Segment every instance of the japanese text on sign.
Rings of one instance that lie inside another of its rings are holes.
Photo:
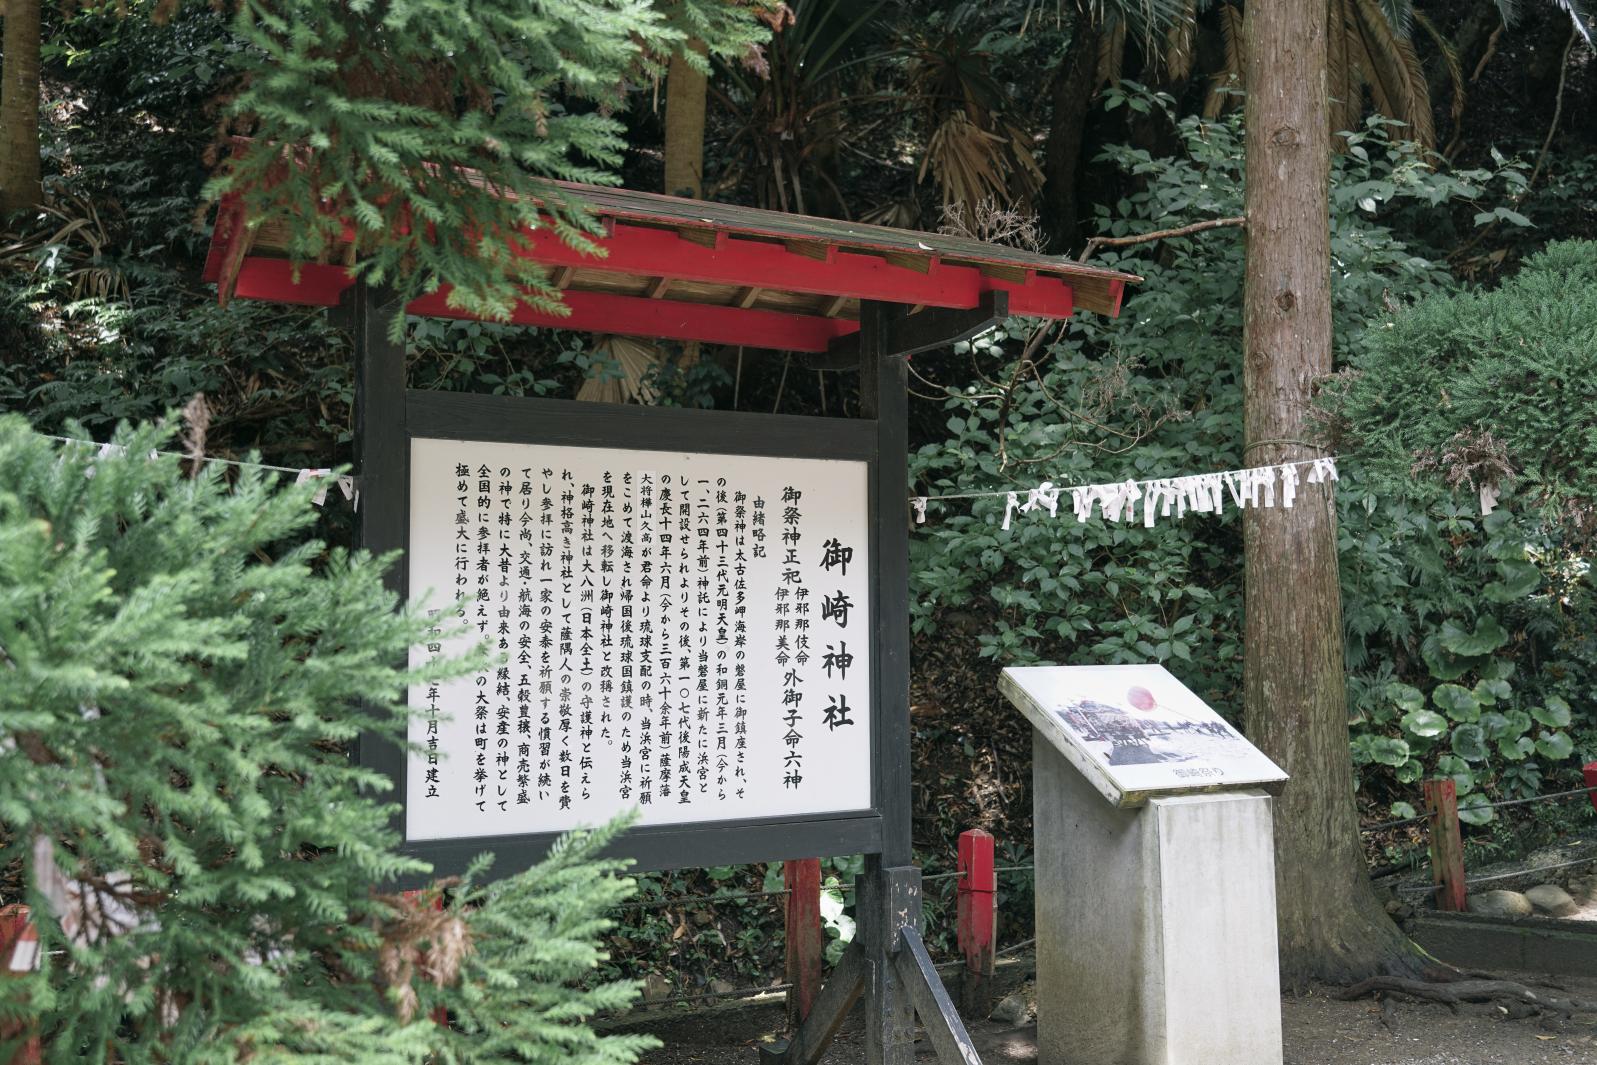
[[[412,664],[423,676],[434,655],[455,650],[442,635],[451,614],[502,658],[485,672],[451,682],[426,680],[411,687],[412,722],[406,808],[408,839],[429,840],[556,831],[598,823],[636,805],[644,825],[849,812],[870,808],[870,600],[865,462],[418,439],[412,440],[409,574],[412,599],[426,602],[435,619],[429,642],[412,651]]]

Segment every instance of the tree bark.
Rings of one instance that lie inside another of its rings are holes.
[[[1098,47],[1102,30],[1084,14],[1074,28],[1074,34],[1053,82],[1051,122],[1044,149],[1043,223],[1054,251],[1065,253],[1080,246],[1084,239],[1079,190],[1082,175],[1086,125],[1094,94]]]
[[[0,216],[37,206],[42,200],[39,134],[40,86],[40,0],[4,0],[3,65],[0,69]]]
[[[698,199],[703,197],[703,155],[706,114],[707,77],[678,54],[671,59],[667,75],[664,146],[664,190],[665,194]],[[703,55],[705,46],[694,40],[688,45]]]
[[[1330,484],[1302,484],[1294,507],[1249,509],[1244,514],[1245,576],[1245,726],[1250,738],[1292,776],[1275,806],[1278,925],[1283,980],[1293,987],[1313,978],[1347,983],[1379,972],[1418,971],[1421,957],[1386,915],[1370,886],[1359,840],[1348,732],[1334,503]],[[1246,255],[1244,311],[1245,464],[1256,465],[1313,457],[1318,451],[1288,441],[1303,440],[1314,383],[1332,369],[1328,183],[1327,32],[1325,0],[1277,0],[1246,5]]]

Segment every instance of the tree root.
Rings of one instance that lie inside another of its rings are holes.
[[[1439,983],[1423,980],[1389,976],[1375,976],[1358,982],[1338,993],[1339,999],[1350,1000],[1381,992],[1406,995],[1419,1000],[1441,1003],[1455,1009],[1460,1003],[1504,1003],[1569,1017],[1575,1014],[1597,1014],[1597,1002],[1573,997],[1546,994],[1518,982],[1498,979],[1472,979]]]

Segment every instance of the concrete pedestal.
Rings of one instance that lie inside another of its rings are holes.
[[[1282,1051],[1270,797],[1257,789],[1155,798],[1139,809],[1116,809],[1069,763],[1049,739],[1034,730],[1034,787],[1039,1065],[1282,1065]]]

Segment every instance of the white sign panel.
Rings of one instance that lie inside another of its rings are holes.
[[[467,623],[471,639],[486,640],[503,660],[475,677],[411,687],[413,753],[407,772],[407,838],[420,841],[559,831],[599,823],[637,806],[643,826],[858,811],[870,808],[871,632],[866,462],[459,441],[417,438],[411,441],[409,585],[413,598]],[[459,649],[437,641],[412,652],[412,664],[424,673],[433,655]]]
[[[1016,667],[1003,670],[999,688],[1105,796],[1118,805],[1137,805],[1153,793],[1211,790],[1278,782],[1287,775],[1162,666],[1152,664],[1055,667]]]

